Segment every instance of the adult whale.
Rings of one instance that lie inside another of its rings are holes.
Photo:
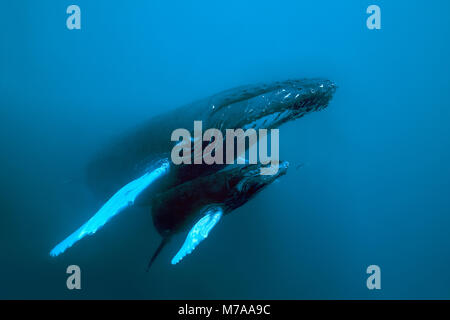
[[[167,113],[154,117],[134,130],[112,141],[110,145],[100,151],[87,168],[87,178],[89,186],[102,197],[109,197],[128,182],[142,175],[154,161],[169,157],[170,152],[174,145],[170,138],[173,131],[178,128],[184,128],[191,131],[193,137],[193,121],[202,121],[203,129],[215,128],[221,130],[225,137],[225,129],[250,128],[258,129],[263,128],[268,129],[277,128],[284,123],[301,117],[309,113],[326,108],[336,89],[335,83],[325,79],[301,79],[237,87],[178,108]],[[171,163],[169,173],[162,179],[160,184],[155,183],[143,193],[137,201],[148,205],[155,190],[166,189],[194,178],[220,170],[224,166],[206,165],[175,165]]]
[[[309,113],[326,108],[336,89],[335,83],[325,79],[302,79],[239,87],[222,92],[205,99],[195,102],[154,118],[136,129],[113,141],[108,147],[101,151],[89,165],[87,171],[88,184],[107,202],[88,221],[55,247],[50,254],[55,257],[85,236],[94,233],[112,217],[133,204],[150,205],[155,195],[169,190],[188,181],[201,177],[210,175],[224,168],[224,165],[208,165],[204,164],[188,165],[174,165],[169,159],[170,152],[174,145],[170,138],[173,131],[179,128],[190,129],[196,120],[202,121],[204,130],[214,128],[221,130],[225,136],[225,129],[271,129],[276,128],[286,122],[297,119]]]

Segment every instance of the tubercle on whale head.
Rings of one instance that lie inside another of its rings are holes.
[[[319,111],[327,107],[337,88],[335,83],[326,79],[302,79],[300,80],[290,80],[263,85],[248,87],[244,87],[239,98],[230,99],[223,99],[222,103],[217,102],[218,99],[212,100],[217,105],[212,105],[209,113],[207,117],[208,126],[223,130],[229,128],[257,129],[264,128],[275,128],[288,121],[297,119],[307,114],[315,111]]]

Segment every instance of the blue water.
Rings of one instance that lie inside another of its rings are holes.
[[[450,3],[446,1],[234,1],[29,1],[2,1],[0,13],[0,298],[207,298],[327,299],[366,298],[450,298],[450,125],[450,87],[449,76]],[[91,217],[107,200],[96,198],[84,184],[85,166],[95,153],[114,137],[153,116],[189,102],[238,85],[306,77],[326,77],[336,82],[339,87],[328,109],[284,125],[280,130],[281,158],[292,163],[287,175],[230,215],[223,218],[193,253],[174,266],[169,262],[184,241],[184,234],[168,245],[147,274],[144,267],[161,240],[152,225],[149,209],[134,208],[116,217],[93,236],[85,238],[56,259],[49,256],[48,251]],[[66,268],[73,263],[82,269],[82,291],[66,289]],[[382,7],[382,30],[366,29],[366,9],[372,3]],[[66,7],[74,3],[81,7],[82,30],[66,29]],[[366,268],[373,263],[381,267],[381,290],[366,289]]]

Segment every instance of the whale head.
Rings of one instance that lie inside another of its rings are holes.
[[[288,161],[281,161],[278,165],[276,172],[274,169],[273,174],[261,174],[261,168],[267,166],[260,164],[254,164],[242,166],[243,165],[236,165],[233,169],[224,169],[224,172],[231,170],[228,174],[227,185],[228,192],[226,199],[224,200],[225,212],[229,212],[243,205],[263,189],[287,173],[289,165]]]
[[[335,83],[329,80],[323,79],[304,79],[300,80],[290,80],[260,85],[247,86],[223,92],[210,98],[209,103],[209,113],[207,116],[207,127],[217,128],[221,130],[239,128],[246,129],[251,128],[256,129],[269,129],[276,128],[286,122],[297,119],[309,113],[322,110],[327,107],[336,89]]]

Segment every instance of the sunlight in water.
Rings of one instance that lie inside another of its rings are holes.
[[[93,234],[114,216],[126,208],[132,205],[139,194],[144,190],[156,179],[167,172],[169,169],[169,163],[167,159],[165,159],[160,166],[152,171],[146,173],[139,178],[130,182],[113,195],[97,212],[94,216],[89,219],[86,223],[55,247],[50,253],[51,256],[57,256],[62,253],[68,248],[87,235]]]

